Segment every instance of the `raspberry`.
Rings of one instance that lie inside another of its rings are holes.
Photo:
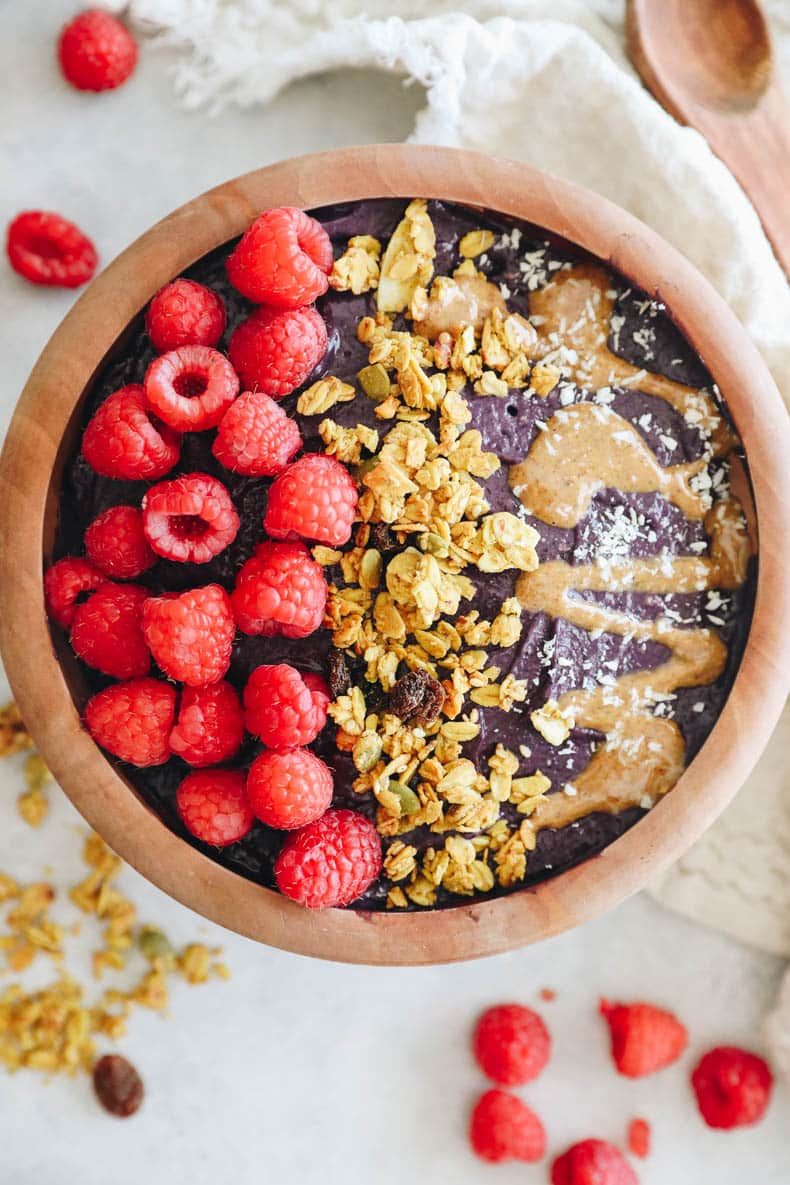
[[[649,1123],[641,1118],[635,1118],[629,1123],[627,1135],[627,1144],[629,1152],[634,1156],[643,1159],[648,1157],[650,1152],[651,1130]]]
[[[75,557],[64,557],[50,567],[44,575],[44,588],[47,611],[50,617],[61,626],[66,628],[71,625],[78,606],[79,598],[85,594],[93,592],[106,582],[106,576],[86,559]]]
[[[145,375],[144,387],[147,404],[162,421],[179,432],[204,430],[216,427],[239,393],[239,380],[233,368],[223,354],[207,346],[185,345],[160,356],[151,363]]]
[[[147,310],[145,321],[147,333],[155,349],[161,354],[189,345],[215,347],[226,327],[226,312],[224,302],[216,292],[196,282],[183,278],[178,278],[165,286],[154,296]]]
[[[127,80],[134,70],[137,59],[137,45],[130,33],[114,16],[102,10],[90,9],[82,12],[63,28],[58,44],[58,55],[62,71],[67,81],[77,89],[97,92],[118,87]]]
[[[206,563],[232,543],[239,529],[239,519],[227,490],[221,482],[206,474],[190,473],[151,487],[143,498],[143,528],[147,541],[155,553],[168,559],[181,562]]]
[[[638,1185],[636,1174],[618,1149],[606,1141],[595,1139],[587,1139],[572,1146],[551,1165],[551,1185]]]
[[[271,748],[288,749],[308,744],[314,740],[325,724],[329,699],[326,686],[319,676],[304,675],[288,664],[258,666],[251,674],[244,691],[245,718],[247,730],[260,738],[263,743]]]
[[[473,1047],[475,1058],[486,1076],[498,1084],[509,1086],[522,1085],[538,1076],[549,1060],[551,1041],[549,1033],[540,1016],[532,1010],[517,1004],[507,1004],[489,1008],[479,1019],[473,1035]]]
[[[321,224],[300,209],[285,207],[265,211],[252,223],[227,261],[227,272],[232,283],[247,299],[281,309],[292,309],[311,303],[326,291],[333,260],[331,240]]]
[[[250,830],[255,820],[247,800],[244,775],[242,771],[227,769],[217,769],[190,773],[182,781],[176,793],[176,804],[178,812],[186,828],[198,839],[215,846],[227,846],[243,838]]]
[[[287,838],[274,866],[276,883],[283,894],[309,908],[345,906],[359,897],[380,874],[382,861],[380,840],[375,826],[363,816],[350,810],[328,810],[323,816]]]
[[[98,409],[86,427],[82,441],[82,452],[86,460],[97,473],[113,478],[133,480],[154,480],[162,477],[172,469],[178,461],[180,453],[180,437],[167,426],[156,421],[147,406],[142,385],[134,384],[124,387],[110,395]]]
[[[218,682],[229,668],[235,624],[228,595],[220,585],[211,584],[176,595],[171,593],[149,598],[143,608],[142,628],[145,639],[158,665],[168,677],[191,686],[199,687]]]
[[[111,686],[93,696],[86,705],[84,716],[86,727],[96,743],[123,761],[139,767],[163,764],[170,756],[168,741],[175,713],[177,693],[173,685],[151,678],[138,678]]]
[[[123,580],[134,579],[150,568],[156,562],[156,557],[148,545],[143,532],[141,511],[135,507],[124,504],[107,509],[93,521],[85,532],[85,547],[88,557],[94,565],[108,576]]]
[[[18,215],[9,225],[7,231],[6,251],[12,268],[27,280],[35,284],[73,288],[85,283],[94,275],[99,257],[92,243],[77,226],[55,213],[42,211],[27,211]]]
[[[259,390],[276,399],[283,398],[302,384],[323,357],[327,348],[327,332],[323,319],[313,306],[283,311],[262,307],[255,311],[235,329],[229,341],[228,355],[245,388]]]
[[[138,585],[119,585],[108,582],[101,586],[85,603],[78,606],[72,623],[70,639],[75,653],[88,665],[118,679],[129,679],[149,674],[151,657],[143,634],[141,619],[144,604],[150,595],[149,590]]]
[[[485,1092],[478,1101],[471,1115],[469,1137],[473,1150],[481,1159],[491,1162],[500,1162],[513,1159],[528,1162],[537,1162],[544,1156],[546,1148],[546,1134],[542,1123],[538,1116],[517,1097],[507,1092],[495,1089]]]
[[[688,1040],[687,1030],[673,1014],[646,1003],[638,1003],[627,1005],[613,1004],[601,999],[600,1010],[610,1027],[612,1057],[619,1072],[631,1078],[642,1077],[656,1072],[675,1062],[685,1050]]]
[[[246,634],[267,635],[281,634],[290,638],[306,637],[321,625],[327,597],[327,586],[321,567],[314,561],[303,543],[276,544],[267,542],[258,546],[252,558],[246,562],[238,573],[236,586],[231,595],[232,606],[238,627]]]
[[[247,791],[251,807],[256,817],[269,826],[279,829],[292,830],[309,824],[320,818],[331,804],[333,792],[333,781],[331,772],[324,762],[307,749],[297,748],[283,752],[266,750],[252,762],[248,776]]]
[[[237,692],[227,681],[220,681],[205,687],[185,687],[182,693],[178,716],[170,735],[169,741],[172,752],[190,765],[198,767],[219,764],[235,756],[242,744],[244,733],[244,715]]]
[[[273,483],[269,494],[264,527],[273,538],[285,539],[297,536],[333,546],[344,544],[350,537],[358,500],[357,487],[347,469],[333,458],[322,454],[308,454],[292,464]]]
[[[228,469],[249,476],[273,476],[281,472],[302,445],[301,435],[295,421],[291,418],[268,396],[262,392],[245,392],[238,397],[225,414],[220,424],[212,450],[218,461]]]
[[[691,1079],[700,1112],[706,1124],[711,1128],[728,1129],[756,1124],[763,1116],[770,1101],[773,1084],[773,1075],[767,1063],[761,1057],[739,1048],[722,1046],[713,1049],[704,1055],[694,1070]]]

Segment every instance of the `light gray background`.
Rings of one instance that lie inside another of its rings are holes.
[[[400,1185],[406,1181],[537,1185],[548,1180],[546,1166],[489,1168],[474,1160],[465,1145],[466,1114],[483,1082],[468,1053],[468,1032],[478,1010],[504,998],[536,1004],[542,986],[557,990],[557,1002],[540,1005],[554,1036],[554,1058],[544,1077],[521,1092],[547,1122],[552,1153],[589,1134],[621,1141],[629,1118],[642,1114],[653,1123],[655,1153],[638,1171],[643,1185],[786,1185],[790,1180],[787,1091],[778,1092],[768,1119],[757,1129],[724,1135],[707,1131],[695,1113],[686,1078],[696,1054],[722,1040],[759,1047],[759,1020],[773,998],[781,964],[665,913],[642,896],[587,927],[532,949],[468,966],[382,970],[321,964],[255,946],[201,922],[128,871],[123,884],[138,903],[143,920],[155,921],[182,942],[196,936],[223,944],[234,979],[200,988],[175,986],[169,1020],[140,1011],[122,1048],[140,1068],[148,1087],[145,1107],[132,1122],[115,1121],[96,1108],[86,1079],[43,1081],[33,1074],[0,1075],[0,1185],[162,1185],[166,1182],[302,1185]],[[161,215],[218,181],[288,155],[336,145],[403,138],[410,130],[421,95],[386,77],[352,72],[300,83],[263,111],[229,112],[218,118],[182,112],[172,99],[165,56],[145,51],[134,79],[119,92],[97,97],[78,94],[63,83],[53,65],[53,39],[74,6],[57,0],[23,3],[0,3],[0,223],[4,226],[21,208],[52,208],[75,220],[92,236],[105,263]],[[654,1000],[675,1008],[691,1028],[693,1046],[680,1065],[650,1080],[631,1083],[613,1074],[595,1007],[600,995]],[[0,264],[0,431],[37,353],[74,299],[70,293],[32,288]],[[42,831],[34,834],[15,819],[20,764],[7,762],[0,770],[0,868],[33,880],[49,862],[64,886],[78,877],[81,824],[62,799]]]

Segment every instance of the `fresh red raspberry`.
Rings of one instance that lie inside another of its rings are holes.
[[[518,1004],[506,1004],[489,1008],[480,1018],[473,1034],[473,1049],[476,1060],[487,1077],[498,1084],[508,1086],[522,1085],[538,1076],[549,1060],[551,1045],[550,1035],[541,1017],[534,1011]]]
[[[361,895],[380,874],[382,862],[380,839],[374,825],[363,816],[351,810],[328,810],[321,817],[287,838],[274,866],[276,883],[283,894],[309,908],[339,907],[347,905]]]
[[[97,92],[116,88],[126,81],[134,70],[137,59],[137,44],[125,26],[108,12],[97,9],[89,9],[82,12],[63,28],[58,44],[58,55],[62,71],[67,81],[77,89]]]
[[[762,1118],[769,1104],[773,1086],[773,1075],[768,1065],[761,1057],[739,1048],[723,1046],[712,1049],[704,1055],[694,1070],[691,1079],[700,1112],[706,1124],[711,1128],[724,1129],[753,1125]]]
[[[642,1118],[634,1118],[628,1126],[627,1139],[628,1150],[634,1156],[641,1159],[647,1158],[650,1152],[651,1138],[651,1129],[649,1123]]]
[[[215,478],[201,473],[190,473],[151,487],[143,498],[143,527],[146,539],[155,553],[168,559],[180,562],[207,563],[231,543],[238,532],[239,518],[225,486]]]
[[[347,469],[333,458],[322,454],[308,454],[290,465],[273,483],[269,493],[264,528],[275,539],[290,539],[296,536],[333,546],[344,544],[350,538],[358,501],[357,487]]]
[[[673,1014],[646,1003],[616,1004],[601,999],[599,1009],[610,1027],[612,1056],[619,1073],[634,1078],[652,1074],[675,1062],[682,1054],[688,1043],[688,1032]]]
[[[271,748],[288,749],[306,745],[314,740],[325,724],[329,697],[326,685],[319,676],[303,674],[288,664],[258,666],[251,674],[244,690],[245,717],[247,730],[260,738],[263,743]]]
[[[327,348],[327,333],[323,317],[312,307],[280,311],[261,306],[236,328],[229,341],[228,354],[244,388],[261,391],[275,399],[283,398],[302,384],[323,357]]]
[[[165,424],[156,421],[146,403],[143,385],[131,384],[120,389],[109,396],[96,411],[85,430],[82,441],[82,452],[86,460],[97,473],[113,478],[133,480],[155,480],[162,477],[172,469],[179,460],[181,437]]]
[[[258,546],[252,558],[244,564],[238,574],[235,588],[231,595],[232,606],[238,627],[246,634],[259,635],[281,634],[290,638],[305,637],[314,632],[322,623],[327,595],[327,585],[321,567],[314,561],[303,543],[276,544],[267,542]]]
[[[6,246],[7,255],[13,269],[27,280],[35,284],[73,288],[86,283],[93,275],[97,267],[98,257],[93,244],[75,224],[52,212],[38,211],[27,211],[18,215],[8,226]]]
[[[220,424],[212,450],[218,461],[230,470],[248,476],[273,476],[281,472],[302,445],[302,439],[296,423],[268,396],[262,392],[245,392],[238,397],[225,414]]]
[[[143,607],[150,594],[148,589],[132,584],[120,585],[107,582],[103,585],[84,603],[78,606],[72,623],[70,639],[75,653],[88,665],[118,679],[129,679],[149,674],[151,656],[144,637],[141,623]]]
[[[147,333],[155,349],[161,354],[189,345],[212,347],[216,346],[226,326],[226,312],[224,303],[218,293],[194,281],[183,278],[178,278],[159,290],[150,302],[145,319]]]
[[[540,1118],[516,1096],[502,1090],[492,1089],[483,1094],[474,1108],[470,1119],[469,1136],[472,1148],[481,1159],[491,1162],[501,1162],[513,1159],[528,1162],[535,1162],[544,1158],[546,1147],[546,1134]]]
[[[226,357],[216,350],[206,346],[186,345],[158,357],[149,365],[144,382],[146,400],[153,414],[178,432],[200,431],[216,427],[239,393],[239,379]]]
[[[227,272],[232,283],[247,299],[279,309],[292,309],[311,303],[327,290],[329,273],[333,264],[332,246],[328,235],[320,223],[300,209],[289,207],[266,210],[252,223],[227,261]]]
[[[634,1171],[617,1148],[606,1141],[595,1139],[587,1139],[574,1145],[554,1161],[551,1168],[551,1185],[638,1185],[638,1180]]]
[[[203,687],[185,687],[182,693],[177,719],[171,732],[169,741],[172,752],[190,765],[200,767],[220,764],[235,756],[241,746],[244,735],[244,715],[239,697],[234,687],[225,680]]]
[[[269,826],[277,829],[292,830],[303,827],[320,818],[331,804],[333,793],[333,781],[331,772],[324,762],[307,749],[297,748],[284,751],[266,750],[254,760],[249,770],[247,791],[251,807],[256,817]]]
[[[146,542],[142,525],[142,515],[138,508],[126,505],[120,505],[107,509],[90,524],[85,533],[85,547],[87,555],[93,564],[108,576],[123,580],[134,579],[150,568],[156,562],[156,557]]]
[[[64,557],[50,567],[44,575],[44,588],[47,611],[50,617],[61,626],[67,628],[71,625],[78,606],[79,597],[93,592],[106,582],[106,576],[87,560],[77,557]]]
[[[208,844],[216,846],[227,846],[243,838],[250,830],[255,820],[247,799],[245,787],[245,776],[242,771],[227,769],[215,769],[189,773],[179,785],[176,795],[177,810],[186,828],[197,838]]]
[[[86,705],[84,716],[86,727],[96,743],[123,761],[141,767],[163,764],[170,756],[168,741],[175,716],[177,693],[172,685],[153,678],[140,678],[114,684],[93,696]]]
[[[200,687],[218,682],[229,668],[235,623],[228,594],[216,583],[187,591],[180,594],[169,593],[159,596],[149,597],[143,608],[142,619],[143,634],[149,648],[161,670],[172,679],[190,686]]]

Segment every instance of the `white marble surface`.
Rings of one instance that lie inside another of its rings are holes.
[[[262,948],[209,926],[127,870],[123,885],[139,905],[141,916],[166,928],[177,941],[196,937],[223,944],[234,979],[200,988],[176,985],[168,1019],[140,1011],[122,1047],[146,1077],[147,1103],[135,1119],[123,1124],[98,1110],[85,1080],[56,1080],[46,1088],[35,1074],[0,1075],[0,1185],[163,1185],[173,1181],[344,1185],[497,1181],[538,1185],[547,1180],[546,1166],[486,1168],[469,1155],[463,1138],[467,1110],[483,1083],[468,1054],[468,1029],[480,1008],[505,997],[536,1004],[539,988],[553,987],[559,998],[541,1007],[554,1036],[555,1057],[543,1077],[522,1092],[547,1121],[552,1152],[589,1134],[621,1141],[627,1121],[639,1113],[654,1123],[655,1153],[638,1171],[642,1185],[729,1185],[759,1179],[762,1185],[786,1185],[790,1178],[787,1091],[779,1090],[767,1120],[754,1130],[725,1135],[709,1132],[695,1114],[686,1077],[696,1054],[722,1040],[759,1047],[759,1019],[772,999],[781,969],[779,962],[677,919],[641,896],[589,926],[529,950],[475,964],[444,968],[383,970],[322,964]],[[379,76],[354,74],[312,80],[291,89],[266,110],[227,113],[217,120],[179,111],[171,99],[164,57],[146,52],[131,85],[100,98],[77,94],[62,84],[52,66],[52,41],[72,5],[58,0],[22,3],[0,3],[0,74],[4,108],[0,129],[0,220],[4,225],[20,208],[51,207],[78,221],[93,236],[105,261],[165,212],[220,180],[291,153],[334,145],[403,137],[410,128],[420,95]],[[635,1085],[613,1074],[595,1004],[600,994],[654,1000],[676,1008],[692,1031],[692,1048],[679,1066]],[[1,431],[36,354],[73,299],[69,293],[33,289],[0,265]],[[0,773],[0,866],[21,877],[37,877],[48,863],[63,886],[79,875],[80,820],[61,797],[42,831],[34,834],[17,820],[13,807],[19,764],[7,763]]]

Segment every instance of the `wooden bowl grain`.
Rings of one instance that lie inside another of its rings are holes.
[[[166,892],[201,914],[263,943],[316,957],[371,964],[428,964],[493,954],[527,944],[583,922],[627,897],[681,856],[726,806],[754,766],[779,716],[790,682],[790,588],[783,551],[790,534],[790,440],[785,409],[766,367],[732,312],[684,258],[639,221],[590,192],[516,163],[451,149],[389,144],[321,153],[263,168],[209,191],[168,216],[136,241],[91,284],[47,344],[19,400],[0,462],[0,645],[12,689],[36,743],[60,784],[87,820],[120,855]],[[754,618],[740,670],[720,719],[703,747],[671,793],[606,851],[547,882],[500,898],[424,913],[398,914],[334,910],[311,912],[215,863],[168,830],[82,729],[72,690],[79,697],[77,667],[67,648],[54,646],[44,611],[42,564],[51,560],[63,464],[75,442],[81,398],[111,348],[157,289],[209,251],[240,234],[262,208],[285,204],[311,208],[358,198],[428,196],[482,206],[521,218],[588,250],[665,304],[674,320],[705,361],[731,408],[750,466],[761,553]]]

